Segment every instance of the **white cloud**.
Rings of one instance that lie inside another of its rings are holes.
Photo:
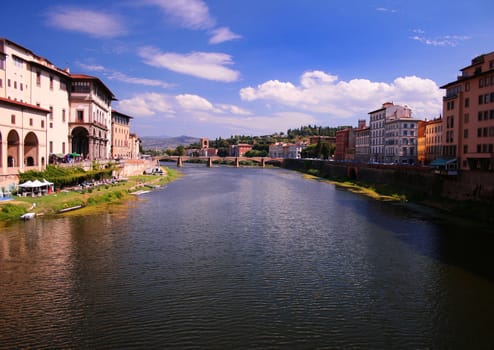
[[[241,38],[241,36],[232,32],[228,27],[220,27],[216,28],[216,20],[210,15],[208,7],[204,1],[200,0],[148,0],[144,3],[157,6],[164,12],[166,16],[180,25],[185,28],[193,30],[207,30],[211,36],[209,43],[212,44],[216,44]]]
[[[210,16],[208,6],[201,0],[147,0],[147,3],[159,6],[164,11],[167,16],[176,21],[185,28],[194,29],[212,29],[215,25],[215,20]]]
[[[161,53],[158,49],[151,47],[144,47],[139,50],[139,56],[143,59],[145,63],[156,67],[168,69],[172,71],[214,81],[233,82],[239,79],[239,72],[228,68],[225,66],[233,64],[232,60],[230,55],[222,53],[196,52],[187,54],[171,53]]]
[[[154,116],[173,117],[175,116],[175,112],[168,96],[166,95],[155,93],[142,93],[134,96],[128,99],[123,99],[117,102],[117,109],[123,113],[137,117],[149,117]]]
[[[143,78],[129,76],[121,72],[116,71],[105,67],[101,65],[90,65],[78,62],[78,65],[84,69],[88,71],[101,73],[110,80],[114,80],[132,84],[148,86],[153,86],[165,88],[168,88],[172,85],[165,82],[159,80]]]
[[[62,8],[64,7],[61,7],[50,10],[49,19],[47,23],[55,27],[88,34],[94,37],[109,38],[125,35],[127,31],[122,20],[118,16],[112,15],[99,11],[95,11],[72,7]]]
[[[387,8],[379,7],[381,8],[376,8],[377,11],[382,12],[395,13],[399,11],[396,10]]]
[[[410,37],[410,39],[420,42],[426,45],[438,47],[455,47],[459,45],[463,41],[471,39],[469,36],[453,35],[440,36],[435,38],[428,38],[424,36],[415,35]],[[425,32],[416,32],[419,34],[423,34]]]
[[[385,101],[393,101],[397,103],[406,104],[412,107],[415,116],[419,118],[434,116],[440,112],[442,107],[442,93],[436,83],[429,79],[425,79],[414,76],[400,77],[390,83],[382,82],[375,82],[365,79],[355,79],[348,81],[340,81],[336,75],[330,75],[320,71],[305,72],[300,79],[300,84],[296,85],[290,82],[281,82],[277,80],[271,80],[254,87],[247,87],[240,90],[240,97],[246,101],[263,100],[270,104],[276,104],[294,109],[323,114],[330,117],[345,118],[359,116],[363,117],[370,111],[378,107]]]
[[[233,40],[241,38],[241,36],[232,32],[228,27],[221,27],[215,29],[211,31],[212,37],[210,38],[209,43],[214,44],[218,44],[224,42]]]
[[[182,94],[175,97],[177,101],[181,107],[187,110],[213,110],[213,106],[209,101],[202,97],[196,95],[186,94]]]
[[[234,105],[224,104],[221,104],[217,105],[218,110],[225,113],[231,113],[237,115],[250,115],[252,114],[250,111],[246,110]]]

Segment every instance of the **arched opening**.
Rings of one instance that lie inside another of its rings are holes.
[[[19,137],[18,133],[14,130],[11,130],[8,135],[7,138],[7,153],[8,167],[18,167],[18,161],[20,157],[20,146]]]
[[[85,128],[81,127],[76,127],[72,132],[72,152],[87,156],[89,153],[89,134],[87,130]]]
[[[38,155],[39,145],[37,136],[32,132],[29,132],[26,136],[24,142],[24,161],[26,166],[36,166],[38,162]]]

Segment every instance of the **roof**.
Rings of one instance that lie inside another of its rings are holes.
[[[127,115],[118,111],[114,109],[112,109],[112,114],[115,113],[128,118],[133,119],[134,119],[134,117]]]
[[[112,100],[116,100],[116,98],[115,96],[109,88],[104,84],[102,80],[97,77],[83,74],[71,74],[70,73],[71,79],[78,80],[90,80],[95,81],[102,85],[107,91],[111,96]]]
[[[50,113],[51,111],[47,109],[46,109],[33,105],[27,103],[0,97],[0,102],[1,102],[17,106],[23,108],[25,108],[39,111],[45,113]]]

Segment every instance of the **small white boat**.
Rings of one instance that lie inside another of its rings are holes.
[[[36,214],[33,212],[30,212],[26,213],[20,216],[21,219],[27,221],[25,220],[29,220],[35,217]]]

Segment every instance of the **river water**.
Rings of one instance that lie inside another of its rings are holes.
[[[33,349],[324,349],[342,348],[365,349],[485,349],[494,347],[494,278],[492,254],[494,235],[481,225],[442,216],[428,210],[412,210],[402,205],[379,202],[338,189],[329,184],[303,178],[299,173],[273,169],[185,166],[183,178],[160,190],[140,196],[136,201],[110,207],[90,215],[81,212],[55,218],[14,223],[0,230],[0,349],[28,348]]]

